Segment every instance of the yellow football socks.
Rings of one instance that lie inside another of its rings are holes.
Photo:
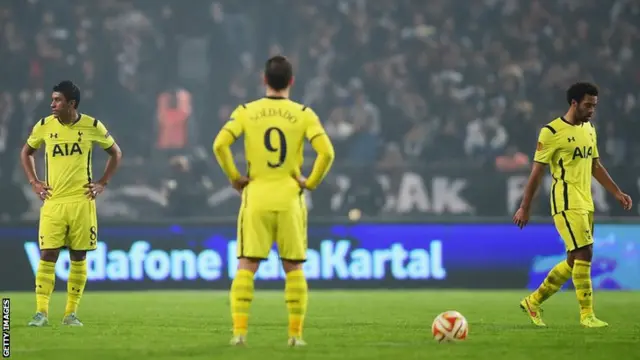
[[[552,269],[537,290],[533,292],[529,298],[533,305],[538,306],[554,294],[559,291],[572,275],[572,269],[564,259]]]
[[[69,276],[67,284],[67,301],[65,311],[65,316],[66,316],[72,313],[76,313],[81,298],[83,294],[87,279],[87,264],[86,259],[81,261],[71,261]]]
[[[36,294],[37,310],[35,311],[48,315],[49,301],[55,286],[55,263],[46,261],[40,260],[37,269],[35,286]]]
[[[254,295],[254,273],[248,270],[239,269],[232,283],[230,294],[231,310],[233,325],[233,330],[234,336],[243,336],[247,334],[248,330],[248,321],[250,308]]]
[[[290,272],[286,275],[285,292],[285,301],[287,306],[289,319],[289,337],[301,337],[305,314],[306,314],[308,299],[308,287],[306,279],[302,270],[295,270]]]
[[[572,276],[576,294],[580,308],[580,312],[581,318],[593,314],[593,302],[592,293],[593,293],[591,277],[591,262],[580,260],[574,260],[573,275]]]

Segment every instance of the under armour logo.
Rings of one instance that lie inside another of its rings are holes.
[[[585,299],[587,297],[588,297],[592,296],[592,292],[588,292],[584,294]]]
[[[568,143],[569,142],[575,141],[575,137],[569,137],[568,139]]]
[[[79,131],[78,130],[78,135],[79,139],[78,137],[78,142],[81,142],[83,134],[83,132]]]
[[[50,136],[51,139],[56,138],[56,139],[58,138],[58,134],[56,133],[51,133]]]

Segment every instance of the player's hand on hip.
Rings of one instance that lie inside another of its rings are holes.
[[[625,210],[630,210],[632,207],[632,200],[630,196],[624,193],[620,192],[615,195],[616,198],[620,203]]]
[[[98,183],[89,183],[84,186],[87,190],[85,191],[85,195],[90,199],[94,199],[100,194],[104,192],[105,185]]]
[[[298,183],[301,189],[308,189],[306,182],[307,181],[306,177],[305,177],[301,175],[294,175],[294,178]]]
[[[51,196],[50,190],[52,190],[46,183],[42,181],[37,180],[31,184],[32,188],[32,191],[43,201],[47,199]]]
[[[240,176],[240,177],[232,182],[232,187],[240,193],[242,193],[243,189],[247,186],[250,180],[248,177],[244,176]]]
[[[523,208],[519,208],[515,214],[513,218],[513,222],[521,229],[525,226],[526,226],[529,220],[529,212]]]

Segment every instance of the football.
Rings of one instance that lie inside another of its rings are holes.
[[[456,311],[447,311],[438,315],[434,320],[432,324],[432,334],[434,339],[439,342],[448,342],[465,340],[468,335],[468,323],[465,317],[460,313]]]

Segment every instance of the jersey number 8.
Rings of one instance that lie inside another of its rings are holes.
[[[287,151],[287,145],[285,135],[283,131],[279,128],[275,127],[270,127],[265,131],[264,138],[264,143],[265,147],[268,151],[273,153],[278,152],[278,161],[274,163],[275,162],[268,161],[267,164],[270,168],[277,168],[283,165],[286,159]],[[276,133],[278,138],[278,143],[275,147],[272,143],[271,138],[271,133]]]

